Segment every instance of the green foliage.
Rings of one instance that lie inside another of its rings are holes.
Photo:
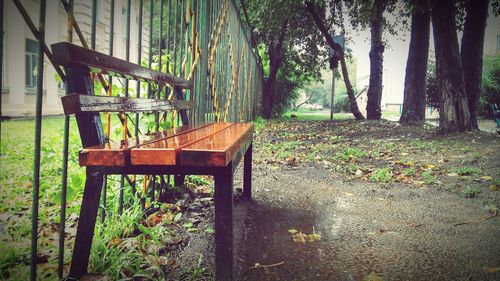
[[[376,170],[371,173],[369,177],[370,180],[376,182],[388,182],[392,181],[393,176],[392,171],[390,167],[385,167]]]
[[[402,171],[402,174],[405,176],[410,176],[415,174],[416,172],[416,168],[414,167],[409,167],[411,168],[407,168]]]
[[[436,64],[434,55],[430,53],[428,60],[427,72],[426,83],[426,106],[431,107],[439,111],[439,102],[440,98],[439,93],[439,86],[436,74]]]
[[[476,167],[464,166],[463,167],[453,168],[451,171],[459,175],[466,176],[477,174],[481,173],[481,169]]]
[[[493,56],[485,55],[483,58],[483,69],[481,93],[478,111],[480,116],[488,118],[492,118],[492,112],[489,104],[495,104],[500,105],[500,55],[497,54]]]
[[[322,35],[315,29],[311,29],[315,22],[303,11],[303,2],[292,0],[254,0],[246,2],[250,23],[253,29],[258,44],[257,48],[263,63],[264,76],[268,77],[276,72],[277,76],[276,92],[273,102],[272,116],[279,116],[291,107],[291,101],[297,97],[299,89],[303,87],[308,81],[320,79],[320,70],[326,68],[326,49],[319,48],[318,42],[322,42]]]
[[[254,126],[256,132],[260,132],[264,127],[265,125],[265,119],[260,115],[258,115],[253,122]]]
[[[473,198],[477,196],[480,192],[480,189],[478,187],[474,186],[467,186],[463,189],[462,194],[467,198]]]
[[[432,184],[436,183],[437,178],[433,175],[433,171],[431,169],[427,169],[422,173],[422,177],[424,184],[428,185],[432,185]]]
[[[342,153],[338,153],[337,156],[337,158],[343,161],[348,161],[352,159],[353,158],[364,158],[368,157],[368,153],[365,151],[355,147],[347,147]]]

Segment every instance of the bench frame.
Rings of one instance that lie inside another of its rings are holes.
[[[78,279],[87,274],[91,247],[97,216],[103,183],[105,175],[117,174],[122,175],[131,174],[178,175],[209,175],[214,176],[215,182],[215,264],[216,280],[232,280],[233,274],[233,173],[244,156],[243,181],[243,197],[249,200],[251,196],[252,150],[252,137],[247,141],[241,144],[239,149],[233,156],[231,161],[225,166],[219,167],[175,165],[135,165],[113,166],[86,166],[86,178],[69,276]],[[56,63],[65,67],[67,83],[70,93],[77,93],[83,95],[94,96],[93,85],[91,78],[91,70],[97,67],[102,71],[113,71],[117,73],[129,74],[134,70],[144,76],[131,76],[140,81],[160,81],[165,77],[169,78],[164,83],[173,85],[179,99],[182,95],[182,88],[189,88],[190,84],[184,80],[138,66],[128,62],[89,50],[67,43],[57,43],[52,46]],[[106,140],[102,126],[99,112],[81,112],[74,112],[78,126],[83,148],[104,144]],[[86,59],[82,61],[67,54],[74,54],[75,49]],[[101,68],[99,64],[118,66],[126,65],[126,68]],[[181,114],[182,124],[187,125],[187,115],[184,110]],[[96,66],[88,66],[94,61]]]

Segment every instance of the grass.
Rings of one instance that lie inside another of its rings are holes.
[[[384,182],[386,183],[392,181],[393,176],[392,171],[390,167],[385,167],[383,168],[378,169],[374,171],[373,171],[369,177],[370,180],[374,182]]]
[[[431,169],[427,169],[422,173],[422,177],[424,184],[429,185],[435,184],[437,180],[437,178],[433,175],[433,171]]]
[[[161,266],[169,262],[169,255],[158,256],[158,248],[172,242],[172,224],[182,222],[174,221],[180,212],[171,215],[172,219],[153,226],[145,225],[139,200],[132,198],[131,188],[125,188],[126,208],[121,216],[116,213],[120,186],[120,176],[109,176],[108,181],[106,210],[107,218],[104,224],[97,222],[90,260],[90,270],[95,273],[109,275],[113,280],[140,278],[151,280],[166,280]],[[34,132],[35,128],[33,119],[17,119],[2,122],[0,169],[0,185],[2,189],[0,196],[0,223],[2,227],[0,234],[0,280],[29,280],[29,265],[31,229],[31,215],[34,153]],[[57,280],[57,262],[62,163],[63,129],[64,117],[45,117],[42,121],[41,165],[39,219],[39,244],[38,251],[40,256],[46,257],[46,262],[38,265],[38,280]],[[78,155],[81,145],[76,123],[72,117],[70,127],[68,173],[68,197],[66,215],[67,237],[74,235],[85,178],[85,169],[78,165]],[[66,274],[71,259],[73,239],[66,238],[65,265]],[[196,185],[209,183],[208,179],[198,176],[188,177],[187,182]],[[121,138],[121,125],[112,127],[111,135],[115,138]],[[151,124],[144,118],[142,130],[147,131]],[[137,186],[141,186],[142,177],[138,177]],[[120,124],[113,116],[112,124]],[[141,196],[142,192],[140,187],[136,196]]]
[[[474,198],[480,193],[480,189],[478,187],[474,186],[467,186],[463,189],[462,194],[467,198]]]
[[[477,167],[463,166],[464,167],[460,167],[451,169],[451,171],[459,175],[464,176],[468,176],[478,174],[481,172],[481,169]]]
[[[355,147],[349,147],[342,151],[343,152],[337,154],[337,158],[343,161],[348,161],[354,158],[364,158],[368,157],[368,153],[365,151],[359,148]]]

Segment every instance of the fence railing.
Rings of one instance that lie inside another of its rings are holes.
[[[240,18],[238,5],[233,0],[169,0],[85,1],[61,0],[61,4],[67,14],[67,40],[74,43],[119,57],[132,62],[188,79],[193,80],[194,88],[185,92],[185,99],[195,101],[197,110],[191,112],[190,120],[194,123],[209,121],[252,121],[259,112],[262,89],[262,66],[257,63],[255,51],[251,47]],[[45,57],[52,61],[50,51],[44,39],[47,32],[58,32],[45,29],[46,0],[39,0],[39,15],[37,28],[29,15],[34,11],[27,11],[19,0],[12,0],[38,42],[39,57],[38,55],[36,118],[33,184],[31,267],[31,280],[35,280],[37,273],[36,261],[37,257],[38,223],[40,176],[40,154],[42,123],[42,110],[44,63]],[[149,84],[98,75],[94,79],[96,93],[125,96],[149,97],[154,96],[167,99],[175,98],[170,89],[152,89]],[[70,120],[67,116],[64,123],[61,195],[61,207],[58,272],[61,279],[63,275],[67,180],[68,174],[68,142]],[[126,181],[133,187],[135,183],[135,177],[121,176],[120,206],[123,207],[123,189]],[[137,114],[134,121],[135,133],[139,130],[141,120]],[[65,76],[62,69],[54,65],[55,71],[64,82]],[[106,188],[103,188],[102,206],[106,206]],[[119,115],[121,121],[134,118]],[[175,120],[176,116],[171,116],[173,124],[179,124]],[[0,52],[3,47],[3,36],[0,43]],[[160,116],[155,116],[156,123],[160,122]],[[86,21],[83,25],[79,24],[79,20]],[[3,15],[4,1],[1,1]],[[90,39],[90,44],[86,43],[86,38]],[[107,117],[108,127],[111,120]],[[103,221],[105,212],[101,214]]]

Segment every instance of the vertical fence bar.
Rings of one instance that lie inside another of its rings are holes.
[[[159,34],[158,38],[159,38],[158,42],[159,60],[158,64],[159,66],[158,71],[162,72],[162,52],[163,26],[163,19],[164,5],[164,1],[162,0],[160,0],[160,8],[159,27]],[[158,93],[158,99],[160,96],[160,88],[159,86]]]
[[[92,3],[92,13],[91,32],[91,49],[94,50],[95,50],[96,44],[96,30],[97,12],[97,0],[93,0]]]
[[[153,1],[155,0],[150,0],[149,13],[149,25],[150,29],[149,36],[148,57],[148,68],[152,69],[151,68],[152,64],[152,44],[153,36],[152,38],[153,30]],[[148,98],[151,98],[151,86],[149,82],[148,82],[147,86],[147,90]]]
[[[38,63],[36,107],[35,128],[34,162],[33,183],[32,196],[33,194],[32,219],[32,223],[31,256],[30,263],[31,270],[30,279],[34,281],[35,279],[36,281],[38,248],[37,249],[38,233],[39,198],[40,170],[41,140],[42,114],[43,84],[44,56],[43,49],[45,33],[45,19],[46,1],[44,0],[40,0],[39,21]]]
[[[173,55],[173,75],[176,75],[177,63],[177,38],[178,18],[178,12],[179,0],[175,0],[174,9],[175,9],[174,22],[174,43],[173,50],[174,48]]]
[[[111,0],[110,5],[110,20],[109,43],[109,48],[108,52],[110,56],[113,56],[114,40],[114,16],[115,4],[115,0]],[[106,215],[107,197],[107,182],[108,176],[104,174],[103,179],[102,192],[101,196],[102,200],[101,219],[101,223],[104,223]],[[112,89],[113,77],[109,75],[108,80],[109,93],[111,93]],[[110,122],[111,120],[109,117],[107,122]],[[107,124],[107,126],[111,127],[111,124]]]
[[[138,44],[137,64],[141,66],[142,50],[142,40],[143,10],[143,0],[139,0],[139,9],[138,30]],[[139,113],[136,113],[135,124],[135,136],[138,136],[139,132]],[[136,90],[136,98],[140,98],[141,81],[137,81]]]
[[[66,204],[67,196],[67,184],[68,166],[69,140],[70,120],[70,116],[65,116],[64,124],[63,139],[62,181],[61,192],[60,222],[59,235],[58,260],[58,275],[59,279],[63,279],[64,259],[64,255],[65,249],[64,245],[65,233]],[[73,13],[73,0],[69,0],[69,10],[67,24],[67,41],[72,43],[73,33],[73,17],[71,16]],[[65,96],[70,94],[68,85],[64,80],[65,86]]]
[[[0,76],[1,74],[0,81],[0,156],[2,155],[1,146],[1,128],[2,112],[2,108],[3,82],[4,84],[3,77],[3,11],[4,1],[0,0],[0,15],[2,15],[2,20],[0,20],[0,30],[1,34],[0,43]]]
[[[131,0],[128,0],[127,3],[126,35],[126,39],[125,58],[126,61],[129,61],[130,57],[130,28],[131,6]],[[121,177],[120,184],[119,201],[118,214],[122,214],[124,202],[124,175],[122,175]],[[129,80],[125,78],[125,83],[124,87],[125,97],[129,97]],[[128,118],[127,114],[124,118]],[[128,131],[128,128],[124,128],[127,129]]]
[[[171,1],[173,0],[168,0],[168,6],[167,25],[166,44],[166,53],[168,57],[170,54],[170,40],[171,18],[171,13],[172,5]],[[169,70],[171,66],[171,59],[169,56],[167,62],[166,68],[167,66],[167,71],[165,72],[170,72]]]

